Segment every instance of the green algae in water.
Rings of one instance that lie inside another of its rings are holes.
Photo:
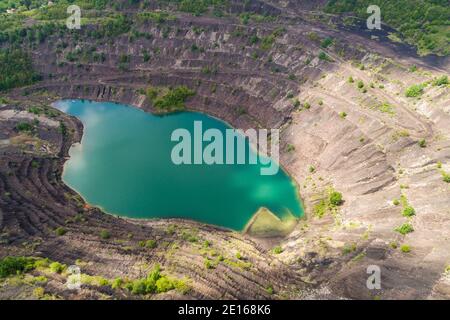
[[[276,175],[264,176],[260,174],[261,165],[240,164],[226,165],[174,165],[171,160],[171,150],[177,143],[171,141],[170,136],[175,129],[184,128],[192,132],[194,127],[194,121],[202,121],[203,129],[216,128],[223,132],[230,127],[223,122],[201,113],[185,112],[161,116],[156,116],[122,104],[93,102],[82,100],[65,100],[55,103],[55,107],[80,119],[85,127],[81,143],[73,146],[70,151],[70,159],[66,162],[63,175],[64,182],[81,194],[89,204],[103,208],[107,213],[134,218],[185,218],[238,230],[242,230],[250,219],[263,206],[281,218],[289,214],[299,217],[303,215],[296,188],[292,180],[281,169]]]

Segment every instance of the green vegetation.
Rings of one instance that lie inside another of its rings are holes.
[[[404,253],[409,253],[411,250],[410,246],[405,244],[403,244],[400,248],[400,250]]]
[[[404,224],[396,228],[395,231],[399,232],[400,234],[405,235],[414,231],[414,230],[411,224],[407,223],[404,223]]]
[[[337,209],[337,207],[343,204],[343,197],[341,193],[336,191],[332,188],[329,188],[327,192],[327,196],[326,198],[319,201],[313,208],[314,215],[318,217],[319,218],[323,217],[327,212],[336,213]]]
[[[331,62],[333,61],[329,55],[328,55],[323,51],[321,51],[318,56],[320,60]]]
[[[139,246],[144,247],[151,249],[155,248],[157,247],[157,243],[156,240],[151,239],[146,241],[141,241],[139,242]]]
[[[321,43],[321,47],[325,49],[332,45],[334,43],[334,39],[329,37],[325,38]]]
[[[2,49],[0,52],[0,91],[2,91],[17,87],[31,84],[40,79],[39,75],[34,72],[32,67],[31,60],[27,53],[21,50],[11,49]]]
[[[447,183],[450,183],[450,173],[449,173],[442,171],[443,181]]]
[[[277,37],[281,36],[285,31],[285,29],[283,28],[277,28],[269,35],[262,38],[261,41],[260,48],[263,50],[270,50],[272,47]]]
[[[100,233],[100,238],[105,240],[110,238],[111,236],[110,232],[107,230],[102,230]]]
[[[425,85],[423,84],[416,84],[418,85],[413,85],[408,88],[407,89],[405,93],[406,97],[418,97],[422,95],[424,91]]]
[[[56,235],[61,236],[65,234],[67,233],[65,232],[67,232],[65,228],[61,227],[59,227],[55,229],[55,231]]]
[[[35,259],[26,257],[15,257],[9,256],[11,257],[6,257],[0,260],[0,278],[4,278],[12,275],[21,274],[33,270],[35,267]]]
[[[147,277],[128,282],[122,285],[134,294],[144,295],[147,294],[164,293],[175,289],[182,293],[186,293],[189,289],[189,288],[186,282],[182,280],[173,279],[162,274],[161,274],[159,265],[155,265],[152,271],[149,273]],[[116,281],[115,285],[116,287],[120,285]]]
[[[153,103],[155,108],[160,111],[168,112],[184,110],[185,108],[185,103],[188,98],[195,95],[195,91],[191,90],[185,86],[181,86],[173,89],[169,89],[165,94],[159,97],[155,98]]]
[[[274,247],[272,251],[274,252],[272,253],[279,254],[283,252],[283,250],[281,246],[278,246]]]
[[[58,262],[51,262],[49,266],[50,270],[55,273],[60,273],[64,271],[67,267],[67,266]]]
[[[395,111],[393,106],[388,103],[383,103],[377,107],[377,111],[378,110],[383,113],[386,113],[392,116],[395,115]]]
[[[415,215],[415,209],[411,206],[407,206],[403,209],[402,214],[403,216],[407,217],[411,217]]]
[[[369,5],[377,5],[381,8],[382,20],[393,27],[403,36],[406,42],[417,47],[419,53],[423,55],[431,53],[435,53],[441,55],[450,55],[450,7],[447,0],[398,0],[394,1],[378,0],[329,0],[325,9],[329,13],[340,13],[351,12],[360,18],[365,19],[369,16],[366,11]]]
[[[339,192],[334,191],[330,194],[329,199],[330,203],[334,206],[338,206],[342,204],[343,202],[342,194]]]
[[[426,141],[425,139],[420,139],[418,143],[419,147],[424,148],[427,146]]]
[[[436,79],[432,82],[433,86],[440,86],[449,85],[450,83],[448,77],[449,76],[444,75]]]

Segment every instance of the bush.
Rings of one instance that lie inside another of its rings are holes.
[[[450,183],[450,174],[445,172],[442,172],[443,180],[444,182],[449,183]]]
[[[414,231],[414,230],[411,224],[407,223],[404,223],[404,224],[396,228],[395,231],[399,232],[400,234],[405,235]]]
[[[49,265],[50,270],[55,273],[59,273],[63,272],[66,268],[66,266],[65,265],[58,262],[54,262]]]
[[[345,119],[347,115],[347,113],[345,112],[340,112],[339,115],[340,118]]]
[[[337,206],[341,205],[343,202],[342,194],[339,192],[338,192],[335,191],[330,194],[329,200],[332,205]]]
[[[33,270],[35,267],[33,258],[23,257],[16,257],[10,256],[3,258],[0,262],[0,278],[4,278],[12,275],[21,274]]]
[[[20,122],[16,125],[16,129],[20,132],[31,132],[33,129],[33,125],[29,123],[25,122]]]
[[[415,215],[415,210],[414,208],[410,206],[406,206],[403,210],[402,215],[406,217],[411,217]]]
[[[438,78],[433,81],[433,86],[437,86],[448,85],[450,83],[448,78],[449,77],[445,75],[443,76],[442,76]]]
[[[397,206],[401,203],[400,202],[398,199],[394,199],[393,202],[394,205]]]
[[[282,247],[281,246],[277,246],[273,248],[273,253],[278,254],[282,253],[283,251]]]
[[[145,247],[152,249],[157,247],[157,243],[156,240],[147,240],[145,244]]]
[[[100,234],[101,239],[105,239],[105,240],[110,238],[111,236],[110,232],[107,230],[102,230],[100,233]]]
[[[400,247],[402,248],[400,248],[403,253],[409,253],[411,250],[410,246],[405,244]]]
[[[357,82],[357,87],[360,89],[364,88],[364,82],[360,80]]]
[[[426,140],[424,139],[420,139],[422,140],[419,140],[418,144],[421,148],[425,148],[426,146]]]
[[[319,54],[319,56],[318,56],[320,60],[327,61],[329,62],[333,60],[324,52],[322,50]]]
[[[417,97],[422,95],[424,91],[424,85],[420,84],[418,85],[413,85],[408,88],[405,93],[406,97]]]
[[[65,228],[61,227],[59,227],[55,229],[55,231],[56,235],[61,236],[65,234],[67,233],[65,232],[67,232]]]

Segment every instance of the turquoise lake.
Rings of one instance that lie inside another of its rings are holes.
[[[215,128],[223,132],[230,128],[226,123],[201,113],[191,112],[184,112],[161,116],[153,115],[127,105],[83,100],[63,100],[55,103],[56,108],[80,119],[84,126],[84,131],[81,143],[73,145],[70,151],[70,158],[65,164],[63,176],[64,182],[82,195],[85,200],[91,205],[100,207],[110,214],[135,218],[184,218],[238,230],[242,230],[249,220],[260,207],[265,207],[281,218],[290,214],[300,218],[303,214],[296,186],[288,175],[281,168],[276,175],[260,175],[261,164],[202,165],[175,165],[171,160],[171,151],[178,142],[171,141],[171,134],[175,129],[184,128],[192,132],[194,127],[194,121],[201,121],[204,129]],[[244,140],[248,149],[249,141],[242,136]]]

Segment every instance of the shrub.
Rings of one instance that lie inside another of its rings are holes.
[[[342,112],[339,113],[339,117],[343,119],[345,119],[347,115],[347,113],[342,111]]]
[[[310,109],[311,107],[310,103],[306,102],[305,102],[303,106],[305,109]]]
[[[101,239],[105,239],[105,240],[110,238],[111,236],[110,232],[107,230],[102,230],[100,233],[100,234]]]
[[[437,86],[448,85],[450,83],[448,78],[449,77],[445,75],[443,76],[442,76],[438,78],[433,81],[433,86]]]
[[[394,199],[393,202],[394,205],[397,206],[401,203],[400,202],[398,199]]]
[[[274,291],[273,286],[269,285],[268,287],[267,285],[266,292],[271,295],[275,292]]]
[[[329,197],[329,200],[332,205],[337,206],[341,205],[343,202],[342,194],[339,192],[337,192],[335,191],[331,193]]]
[[[425,148],[426,146],[426,140],[424,139],[420,139],[422,140],[419,140],[418,144],[421,148]]]
[[[313,166],[309,166],[309,169],[308,169],[310,173],[314,173],[315,171],[315,167]]]
[[[174,289],[175,288],[174,284],[175,283],[166,277],[160,277],[156,282],[156,291],[157,293],[161,293],[169,291]]]
[[[400,247],[400,248],[403,253],[409,253],[411,250],[410,246],[405,244]]]
[[[354,83],[354,80],[352,76],[351,75],[348,79],[349,84],[350,83]]]
[[[29,123],[25,122],[20,122],[16,125],[16,129],[20,132],[31,132],[33,129],[33,125]]]
[[[395,231],[399,232],[400,234],[405,235],[414,231],[414,230],[411,224],[407,223],[404,223],[404,224],[396,228]]]
[[[61,227],[59,227],[55,229],[55,231],[56,235],[61,236],[65,234],[67,233],[65,232],[67,232],[65,228]]]
[[[145,247],[152,249],[157,247],[157,243],[156,240],[150,239],[152,240],[147,240],[145,243]]]
[[[120,288],[123,284],[123,282],[122,278],[117,278],[113,280],[111,286],[112,289],[116,289]]]
[[[282,247],[281,246],[277,246],[273,248],[273,253],[278,254],[282,253],[283,251]]]
[[[291,144],[288,144],[286,148],[287,153],[288,152],[291,152],[295,150],[295,146]]]
[[[240,252],[237,252],[235,256],[236,256],[237,259],[242,260],[243,258]]]
[[[12,275],[21,274],[33,270],[35,267],[33,258],[23,257],[16,257],[10,256],[3,258],[0,262],[0,278],[4,278]]]
[[[450,183],[450,174],[445,172],[442,172],[443,180],[444,182],[449,183]]]
[[[55,273],[60,273],[66,269],[66,267],[65,265],[58,262],[54,262],[49,265],[50,270]]]
[[[415,210],[414,208],[410,206],[406,206],[403,210],[402,215],[406,217],[411,217],[415,215]]]
[[[321,47],[323,48],[327,48],[332,45],[334,41],[333,38],[328,37],[324,39],[321,43]]]
[[[324,52],[322,50],[319,54],[319,56],[318,56],[320,60],[326,61],[330,61],[329,62],[333,60]]]
[[[360,79],[357,83],[357,87],[360,89],[364,88],[364,82],[361,80]]]
[[[423,94],[424,90],[424,86],[423,84],[419,84],[417,85],[413,85],[408,88],[405,93],[406,97],[417,97]]]

